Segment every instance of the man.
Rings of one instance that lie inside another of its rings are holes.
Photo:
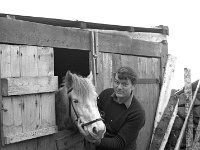
[[[129,67],[120,67],[114,75],[113,87],[105,90],[99,95],[98,104],[99,109],[104,115],[104,122],[106,126],[106,132],[104,138],[99,141],[89,139],[87,140],[95,144],[97,150],[110,150],[114,149],[125,150],[136,150],[136,140],[138,136],[140,129],[144,126],[145,122],[145,113],[141,105],[132,92],[134,91],[137,78],[136,73]]]

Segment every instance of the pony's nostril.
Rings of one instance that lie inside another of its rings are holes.
[[[97,134],[98,133],[96,127],[95,128],[94,126],[92,130],[94,134]]]

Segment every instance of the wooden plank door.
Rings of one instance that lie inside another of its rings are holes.
[[[159,58],[155,58],[141,57],[130,55],[126,55],[110,53],[99,52],[98,55],[98,72],[96,76],[97,78],[97,92],[99,93],[104,89],[112,87],[112,78],[113,74],[116,70],[118,68],[121,66],[128,66],[134,69],[136,72],[140,80],[136,86],[135,93],[136,97],[140,102],[144,108],[145,109],[146,117],[146,121],[145,125],[139,134],[137,142],[138,148],[136,149],[141,150],[147,150],[150,142],[155,114],[156,109],[159,97],[160,88],[158,83],[157,81],[159,80],[161,73],[161,66],[160,60]]]
[[[1,60],[1,77],[2,105],[4,109],[1,113],[1,131],[2,143],[6,145],[0,146],[2,150],[20,149],[21,150],[25,149],[44,150],[46,149],[51,150],[55,149],[54,137],[52,134],[56,132],[55,115],[55,91],[57,90],[58,84],[57,77],[54,76],[54,68],[53,49],[48,47],[42,47],[22,45],[18,45],[0,44]]]

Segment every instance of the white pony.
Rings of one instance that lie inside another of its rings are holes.
[[[92,73],[86,78],[84,78],[78,75],[74,74],[69,71],[67,71],[64,81],[61,88],[60,88],[58,93],[57,94],[56,102],[57,104],[57,109],[60,113],[57,114],[58,124],[60,124],[61,128],[66,125],[70,125],[69,120],[70,118],[76,126],[78,126],[78,122],[80,123],[81,122],[83,130],[87,133],[94,139],[98,140],[102,138],[103,138],[104,134],[106,130],[105,124],[103,122],[97,106],[97,99],[98,95],[97,95],[95,87],[92,82],[93,78]],[[65,120],[65,124],[64,126],[64,121],[62,120]]]

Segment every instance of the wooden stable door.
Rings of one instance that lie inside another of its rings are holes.
[[[139,150],[146,150],[148,147],[151,138],[151,134],[152,132],[155,113],[158,101],[159,93],[159,79],[161,74],[160,59],[158,58],[141,57],[130,55],[119,54],[107,53],[99,52],[97,57],[98,61],[96,77],[97,83],[97,89],[98,93],[107,88],[113,87],[112,86],[112,80],[113,74],[119,67],[124,66],[128,66],[135,70],[137,74],[139,79],[137,85],[136,83],[135,95],[142,105],[144,107],[146,115],[146,123],[140,133],[137,141],[138,149]]]
[[[55,148],[52,134],[57,132],[55,117],[55,92],[58,87],[58,78],[54,74],[54,66],[53,49],[48,47],[43,47],[20,45],[16,45],[0,44],[1,59],[1,129],[1,144],[0,149],[4,150],[17,149],[23,150],[24,149],[30,149],[41,150],[46,149],[50,150]],[[38,138],[40,137],[46,137],[44,138]]]

